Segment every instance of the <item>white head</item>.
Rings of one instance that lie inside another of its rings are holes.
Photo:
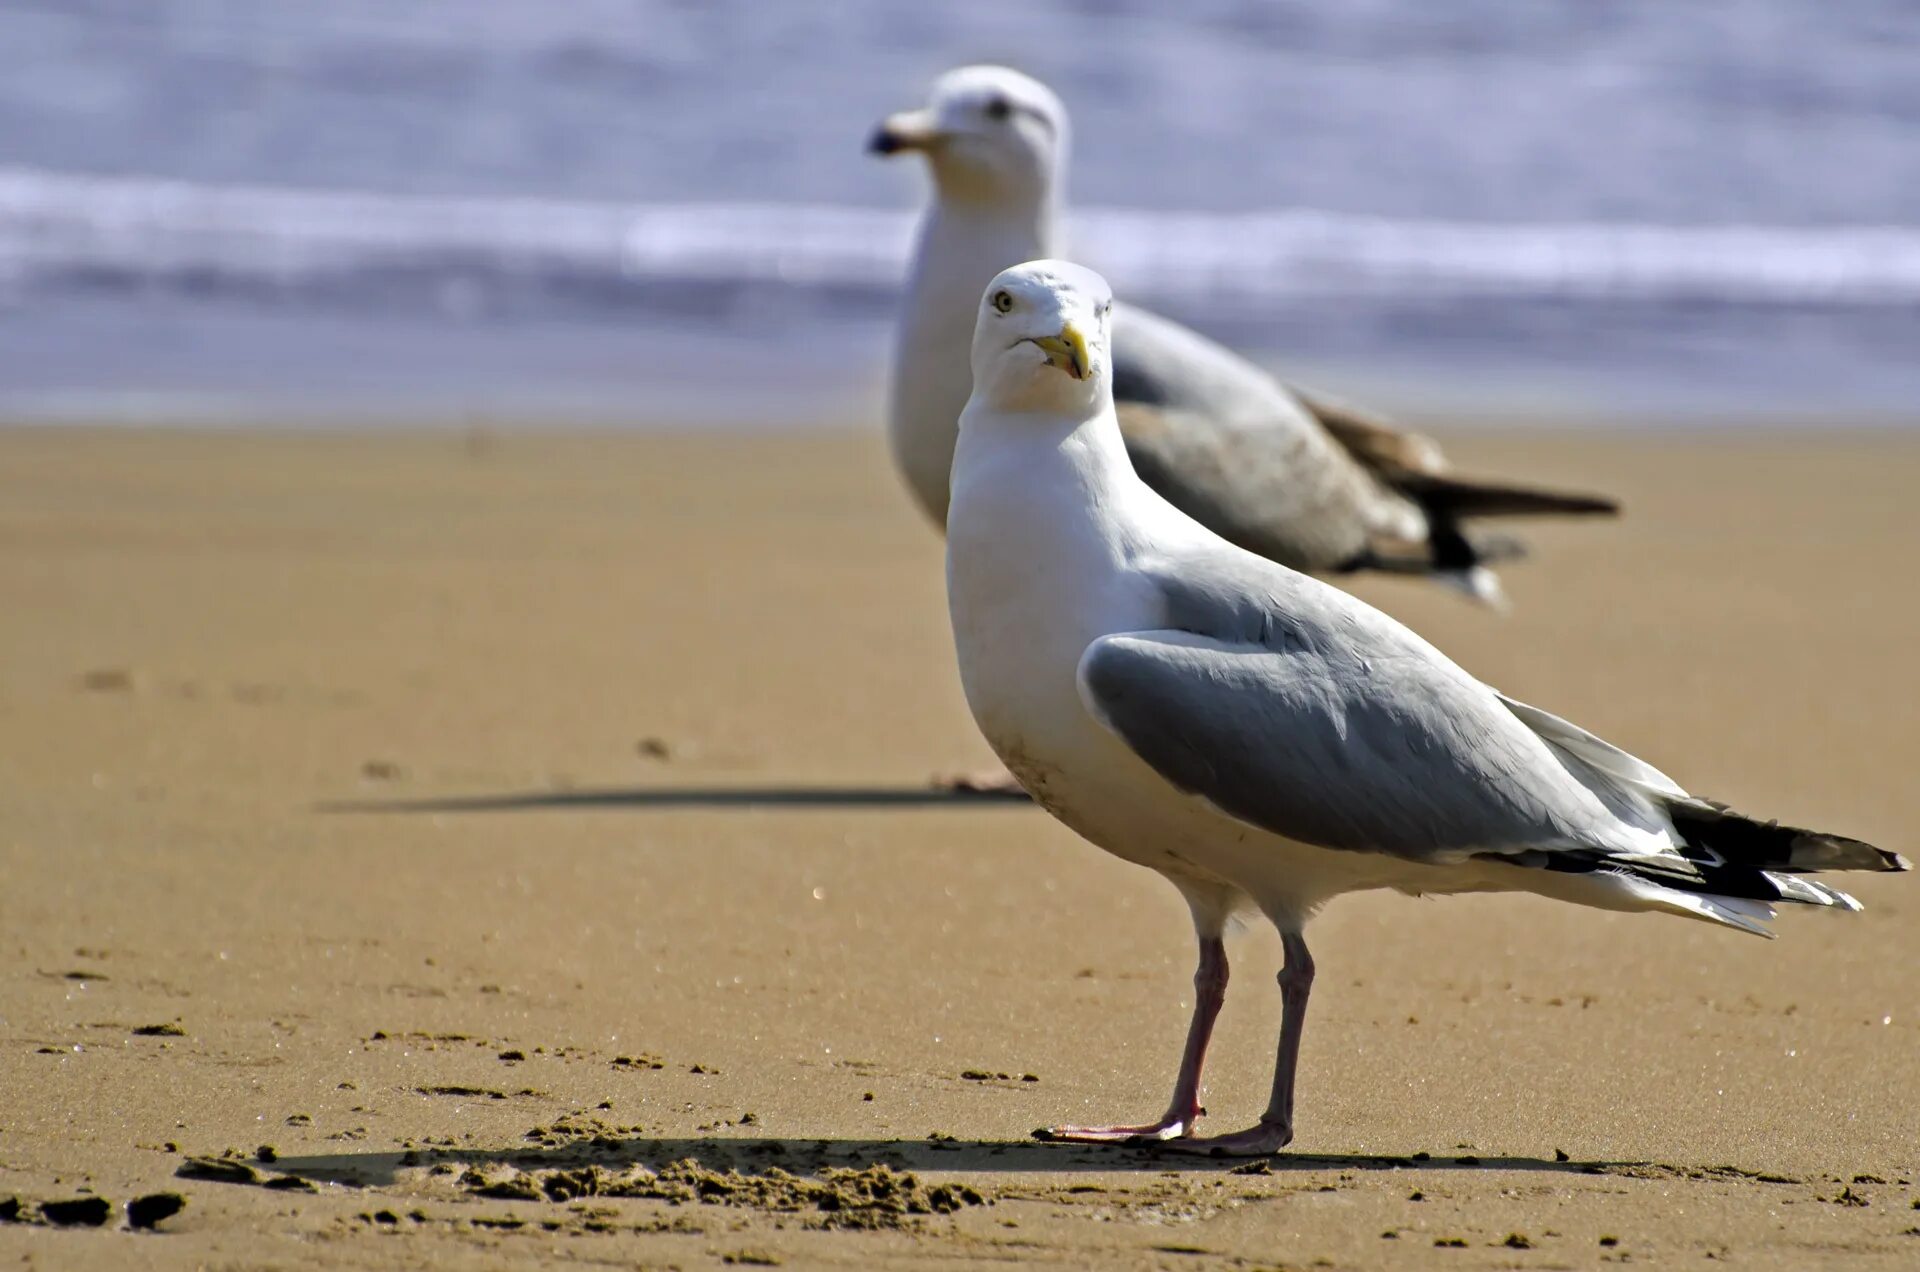
[[[1101,405],[1111,393],[1109,343],[1112,291],[1100,275],[1084,267],[1057,260],[1036,260],[999,273],[985,290],[978,313],[971,355],[975,396],[998,411],[1084,414]]]
[[[1068,147],[1068,119],[1060,100],[1042,83],[1009,68],[981,65],[951,70],[935,81],[927,107],[889,116],[873,134],[868,149],[885,156],[911,150],[925,154],[941,197],[955,201],[1000,204],[1032,209],[1056,197]]]

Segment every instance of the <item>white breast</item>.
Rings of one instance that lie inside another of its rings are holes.
[[[1038,722],[1080,715],[1075,675],[1082,652],[1099,636],[1152,622],[1145,608],[1130,596],[1116,546],[1074,510],[1081,501],[1073,472],[1039,452],[1044,448],[1009,445],[978,455],[964,443],[955,469],[949,525],[948,570],[949,602],[963,682],[978,724],[996,748],[1019,749]]]
[[[1098,454],[1028,423],[976,430],[971,415],[962,429],[954,464],[948,539],[949,602],[964,689],[975,720],[998,756],[1049,811],[1088,840],[1116,855],[1174,876],[1223,882],[1263,900],[1309,910],[1330,894],[1393,880],[1370,877],[1388,863],[1371,854],[1335,853],[1290,843],[1238,821],[1171,786],[1093,716],[1080,697],[1076,671],[1087,646],[1104,635],[1161,628],[1166,622],[1158,589],[1135,562],[1177,549],[1186,536],[1205,533],[1148,491],[1128,469],[1116,423]]]
[[[1182,798],[1170,799],[1142,825],[1141,792],[1165,784],[1085,709],[1076,683],[1078,664],[1088,645],[1103,635],[1160,625],[1158,595],[1130,563],[1137,546],[1121,541],[1101,519],[1088,513],[1105,502],[1085,489],[1096,478],[1043,436],[984,439],[963,435],[955,462],[948,544],[949,601],[963,685],[973,717],[996,754],[1048,810],[1081,834],[1117,855],[1163,870],[1178,866],[1166,849],[1184,838],[1184,823],[1201,810]],[[1183,828],[1151,827],[1170,811]]]

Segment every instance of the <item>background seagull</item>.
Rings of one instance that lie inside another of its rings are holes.
[[[1123,434],[1138,473],[1167,499],[1230,541],[1295,569],[1325,574],[1372,570],[1432,576],[1490,604],[1501,601],[1500,585],[1485,563],[1519,552],[1512,539],[1474,539],[1461,531],[1462,518],[1493,515],[1614,513],[1614,500],[1453,477],[1432,440],[1394,428],[1345,405],[1289,388],[1238,355],[1184,327],[1138,308],[1115,314],[1117,337],[1112,379]],[[1005,68],[975,65],[950,72],[935,82],[929,107],[892,116],[875,132],[869,148],[881,154],[921,151],[933,172],[934,198],[920,229],[900,330],[890,405],[890,431],[896,460],[919,503],[936,522],[945,522],[957,418],[971,390],[967,356],[980,289],[1002,268],[1053,254],[1068,138],[1067,112],[1044,84]]]
[[[1802,876],[1820,870],[1904,870],[1901,857],[1855,840],[1756,821],[1686,792],[1663,772],[1565,721],[1483,685],[1401,624],[1341,591],[1226,542],[1151,490],[1132,469],[1112,398],[1111,293],[1096,273],[1042,260],[1000,273],[978,307],[972,350],[973,392],[961,418],[947,528],[950,612],[967,700],[990,745],[1039,803],[1098,847],[1163,873],[1188,900],[1200,943],[1195,1009],[1173,1099],[1158,1121],[1137,1126],[1059,1128],[1052,1137],[1099,1141],[1144,1136],[1210,1152],[1263,1154],[1292,1140],[1294,1074],[1313,969],[1302,929],[1318,908],[1339,893],[1380,887],[1421,894],[1520,890],[1605,909],[1666,911],[1766,936],[1776,902],[1859,909],[1852,897]],[[1201,1065],[1227,980],[1223,926],[1241,908],[1262,911],[1283,937],[1283,1022],[1270,1104],[1258,1125],[1233,1135],[1195,1139]]]

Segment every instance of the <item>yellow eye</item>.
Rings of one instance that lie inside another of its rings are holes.
[[[1010,293],[1003,289],[994,293],[990,301],[996,310],[1003,314],[1010,312],[1013,307],[1013,299]]]

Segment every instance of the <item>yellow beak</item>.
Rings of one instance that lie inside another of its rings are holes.
[[[1089,373],[1090,363],[1086,343],[1082,335],[1072,323],[1067,323],[1058,336],[1031,338],[1031,342],[1046,353],[1048,364],[1064,371],[1075,380],[1084,380]]]
[[[913,110],[889,116],[876,130],[869,140],[868,149],[871,154],[890,155],[908,150],[928,150],[938,142],[941,135],[931,112],[924,110]]]

